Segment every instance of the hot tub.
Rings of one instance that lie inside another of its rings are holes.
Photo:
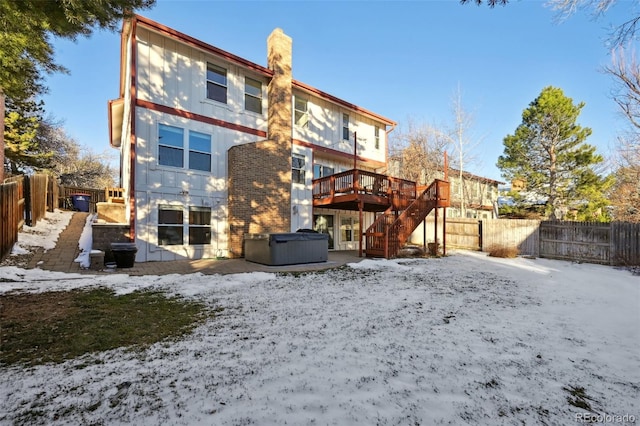
[[[244,242],[245,244],[245,260],[257,263],[273,266],[310,263],[326,262],[328,258],[328,234],[296,232],[294,233],[245,234]]]

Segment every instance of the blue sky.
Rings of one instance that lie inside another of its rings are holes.
[[[495,164],[503,149],[503,138],[520,124],[522,111],[549,85],[561,88],[575,102],[587,103],[577,123],[594,131],[588,142],[606,157],[611,152],[616,136],[626,125],[610,95],[614,81],[601,70],[611,62],[606,42],[610,27],[624,21],[635,2],[622,2],[598,19],[583,11],[558,24],[556,14],[541,1],[512,0],[507,6],[492,8],[470,4],[463,6],[456,0],[422,1],[357,1],[335,2],[307,1],[287,2],[265,1],[193,1],[159,0],[153,8],[139,14],[266,67],[266,37],[278,26],[293,39],[293,74],[295,79],[394,120],[401,125],[409,120],[440,126],[452,123],[451,99],[459,86],[462,94],[462,106],[474,117],[469,137],[478,143],[474,149],[477,162],[464,167],[472,172],[501,181],[501,175]],[[44,97],[46,111],[63,120],[68,134],[95,152],[109,151],[117,160],[117,151],[108,147],[107,101],[118,97],[119,67],[119,34],[101,31],[75,42],[55,40],[56,60],[71,70],[69,75],[48,76],[49,94]]]

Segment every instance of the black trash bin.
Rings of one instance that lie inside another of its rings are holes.
[[[90,194],[82,193],[75,193],[70,195],[74,209],[81,212],[89,212],[89,208],[91,196]]]
[[[113,255],[115,261],[118,268],[130,268],[134,266],[137,249],[135,243],[110,243],[111,251]]]

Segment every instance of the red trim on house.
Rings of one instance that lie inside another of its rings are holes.
[[[136,106],[145,108],[151,110],[190,119],[191,120],[197,121],[246,133],[266,138],[268,132],[260,130],[210,117],[163,105],[140,99],[136,99]]]
[[[341,99],[315,88],[299,81],[293,79],[292,84],[293,88],[299,89],[319,97],[323,98],[340,105],[380,121],[388,125],[395,126],[397,123],[387,118]]]
[[[243,66],[251,70],[269,77],[273,77],[273,71],[260,65],[247,60],[190,36],[140,15],[136,15],[134,19],[151,30],[189,45]],[[396,126],[396,122],[380,115],[336,97],[299,81],[293,80],[292,87],[325,99],[382,122],[387,125]]]
[[[273,77],[273,71],[231,53],[223,50],[190,36],[154,21],[139,15],[135,15],[135,20],[152,30],[161,34],[181,41],[196,48],[204,50],[221,57],[228,61],[237,63],[245,67],[269,77]]]
[[[135,242],[136,238],[135,220],[136,214],[135,194],[136,154],[136,135],[135,116],[136,92],[137,46],[136,33],[137,26],[135,20],[132,20],[131,35],[130,39],[131,45],[131,59],[130,92],[131,99],[130,112],[130,126],[131,130],[130,139],[131,146],[130,151],[130,177],[129,188],[130,230],[130,240]]]
[[[315,158],[315,152],[321,152],[329,154],[336,156],[342,157],[351,161],[353,160],[353,154],[337,150],[297,139],[293,139],[292,142],[296,145],[311,148]],[[373,160],[360,156],[356,156],[357,160],[362,163],[366,163],[372,167],[381,167],[386,165],[382,162]]]

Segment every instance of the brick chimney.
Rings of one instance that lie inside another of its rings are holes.
[[[275,73],[268,87],[268,138],[279,144],[286,145],[290,149],[292,133],[292,39],[285,34],[280,28],[276,28],[267,39],[267,49],[268,53],[267,62],[267,67]]]
[[[244,256],[244,234],[249,233],[291,232],[291,156],[292,134],[292,40],[279,28],[272,32],[267,41],[267,59],[268,67],[274,74],[268,86],[267,133],[267,140],[234,146],[228,150],[229,201],[229,256],[233,258]]]

